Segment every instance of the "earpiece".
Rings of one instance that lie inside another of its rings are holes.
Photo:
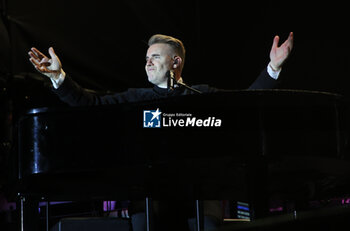
[[[178,60],[176,58],[174,61],[173,67],[176,68],[178,63]]]

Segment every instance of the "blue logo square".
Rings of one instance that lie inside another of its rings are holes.
[[[160,128],[161,126],[161,112],[158,107],[158,109],[156,110],[144,110],[143,113],[143,127],[146,128]]]

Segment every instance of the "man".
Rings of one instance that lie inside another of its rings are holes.
[[[154,84],[154,88],[130,89],[125,92],[99,97],[88,93],[81,88],[63,71],[61,63],[59,59],[52,48],[49,48],[50,59],[34,47],[29,53],[31,62],[39,72],[49,77],[53,83],[56,92],[62,100],[73,106],[76,105],[88,105],[109,104],[125,102],[133,102],[143,100],[149,100],[176,95],[188,94],[192,92],[180,87],[171,92],[166,91],[167,83],[166,71],[173,70],[177,81],[182,82],[181,74],[185,60],[185,49],[181,41],[170,36],[158,35],[153,35],[149,41],[149,47],[147,51],[145,68],[149,81]],[[255,82],[248,88],[253,89],[273,88],[276,84],[277,80],[283,64],[288,57],[293,46],[293,33],[291,32],[287,40],[280,46],[278,46],[279,38],[277,35],[274,39],[270,54],[270,61],[266,69],[263,70]],[[218,90],[205,85],[192,86],[203,92],[210,92]]]
[[[192,91],[182,86],[183,80],[181,75],[185,60],[185,49],[183,43],[179,40],[170,36],[157,34],[150,38],[148,44],[149,46],[146,55],[146,62],[145,69],[149,80],[155,87],[149,88],[130,89],[124,92],[101,96],[96,95],[86,91],[75,82],[63,71],[61,62],[55,53],[53,48],[49,48],[50,59],[34,47],[29,53],[31,63],[39,72],[49,77],[53,84],[54,92],[65,102],[72,106],[112,104],[127,102],[135,102],[145,100],[153,100],[171,96],[192,94]],[[278,35],[274,38],[270,54],[270,61],[266,69],[264,69],[256,80],[249,88],[254,89],[272,88],[276,85],[279,74],[283,64],[289,56],[293,46],[293,33],[291,32],[287,40],[280,46],[278,46],[279,40]],[[142,230],[144,226],[144,215],[138,216],[136,214],[132,217],[132,221],[134,230]],[[193,88],[204,93],[214,92],[218,91],[218,89],[205,85],[194,85]],[[177,83],[172,90],[168,90],[168,74],[170,70],[174,73],[174,77]],[[205,223],[206,229],[215,228],[217,224],[213,220],[206,216]]]

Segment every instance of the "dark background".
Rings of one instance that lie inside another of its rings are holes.
[[[282,42],[287,39],[289,32],[294,31],[294,47],[290,56],[284,66],[280,77],[283,81],[280,88],[331,92],[344,95],[347,99],[350,93],[349,76],[350,51],[348,35],[350,17],[347,4],[334,1],[303,2],[287,1],[219,1],[181,0],[173,1],[151,0],[146,1],[126,0],[111,1],[107,0],[92,1],[74,0],[0,0],[0,167],[6,165],[9,154],[16,147],[15,130],[16,123],[21,114],[30,108],[65,106],[50,90],[51,84],[50,80],[36,71],[29,61],[27,53],[34,46],[47,54],[47,49],[52,46],[61,60],[64,70],[83,87],[103,92],[110,91],[122,91],[132,87],[151,87],[144,69],[148,38],[156,33],[171,35],[182,40],[187,48],[186,62],[182,77],[188,85],[206,83],[215,87],[229,89],[244,89],[250,85],[269,61],[269,54],[274,36],[279,34]]]
[[[37,73],[28,61],[27,53],[32,45],[47,53],[48,46],[53,46],[63,64],[64,70],[85,87],[97,90],[121,91],[131,87],[150,87],[144,69],[147,38],[156,33],[168,34],[181,39],[187,48],[187,55],[183,78],[189,84],[207,83],[220,88],[239,89],[248,87],[269,61],[269,53],[274,35],[279,34],[283,42],[292,30],[295,35],[295,44],[290,58],[283,69],[283,83],[280,88],[325,91],[347,95],[348,89],[349,62],[348,21],[347,5],[332,1],[298,3],[294,2],[264,1],[255,2],[251,1],[207,1],[191,0],[165,1],[155,0],[143,1],[127,0],[113,1],[101,0],[97,1],[45,0],[2,0],[2,13],[0,49],[0,67],[3,79],[29,75],[23,73]],[[21,89],[14,87],[13,91],[26,91],[29,86],[33,87],[33,83],[21,84]],[[42,105],[49,104],[53,102],[49,100]],[[36,94],[29,89],[28,94]]]
[[[150,0],[146,1],[126,0],[111,1],[107,0],[90,1],[82,0],[0,0],[0,199],[4,184],[10,173],[14,171],[16,147],[16,122],[22,112],[32,107],[65,106],[50,90],[51,83],[46,77],[38,74],[28,60],[28,51],[34,46],[46,53],[48,48],[52,46],[61,60],[66,73],[84,87],[100,91],[122,91],[132,87],[150,87],[144,70],[147,42],[150,36],[156,33],[171,35],[182,40],[187,48],[186,63],[182,77],[188,85],[206,83],[219,88],[232,89],[244,89],[250,85],[269,61],[269,54],[274,36],[280,35],[282,43],[288,36],[289,32],[294,31],[294,47],[289,59],[284,66],[281,74],[282,84],[279,88],[323,91],[341,94],[348,98],[350,93],[349,75],[350,70],[349,23],[348,2],[332,1],[303,2],[289,1],[222,1],[178,0],[174,1]]]

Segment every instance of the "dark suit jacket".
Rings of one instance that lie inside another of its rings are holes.
[[[102,105],[105,104],[113,104],[129,102],[136,102],[154,100],[174,96],[182,95],[195,94],[195,93],[183,87],[179,87],[170,92],[166,89],[160,88],[157,85],[152,88],[131,88],[124,92],[117,93],[105,95],[101,96],[87,91],[81,87],[75,82],[67,75],[64,81],[61,86],[57,89],[52,90],[59,96],[59,98],[63,101],[67,103],[72,106]],[[265,68],[258,77],[248,89],[270,89],[276,87],[277,81],[270,77],[267,72],[267,68]],[[218,89],[207,85],[202,84],[200,85],[193,85],[192,87],[204,93],[211,93],[225,90]]]

